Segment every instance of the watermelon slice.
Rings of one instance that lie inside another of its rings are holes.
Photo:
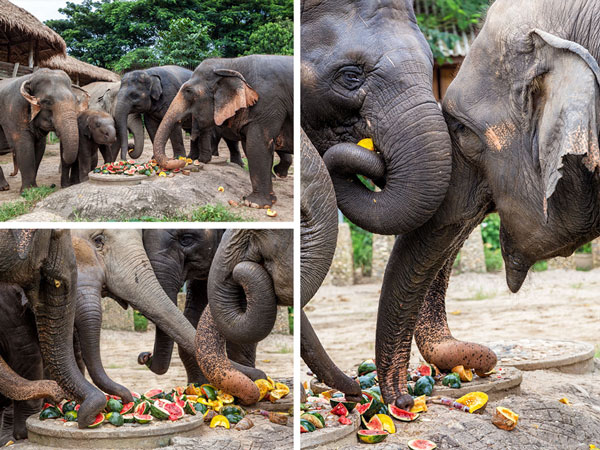
[[[388,433],[384,431],[368,430],[359,430],[357,434],[360,440],[366,443],[372,444],[381,442],[388,437]]]
[[[371,418],[371,420],[367,423],[365,423],[367,429],[371,430],[380,431],[384,431],[383,424],[379,417],[376,415]],[[361,420],[365,421],[364,416]]]
[[[432,450],[438,447],[437,446],[434,442],[428,440],[422,439],[415,439],[413,440],[412,440],[407,443],[408,447],[412,450]]]
[[[153,420],[153,416],[152,415],[134,414],[134,418],[137,423],[141,424],[145,424],[150,422]]]
[[[419,417],[419,413],[412,413],[408,411],[399,408],[393,405],[389,404],[388,407],[389,412],[392,416],[398,420],[406,422],[411,422],[415,420]]]
[[[120,412],[121,415],[126,415],[124,414],[132,413],[135,405],[134,402],[132,402],[124,404]]]
[[[185,412],[183,408],[177,404],[175,403],[168,403],[161,407],[169,413],[169,420],[173,421],[181,419],[185,414]]]
[[[95,428],[99,426],[104,422],[105,418],[104,414],[103,413],[99,413],[94,420],[90,425],[87,426],[90,428]]]
[[[167,410],[158,405],[158,402],[154,403],[156,404],[150,406],[150,414],[154,417],[160,420],[165,420],[169,418],[170,414]]]
[[[339,403],[338,405],[331,409],[331,413],[340,416],[346,416],[348,415],[348,411],[346,407],[345,407],[343,403]]]
[[[161,389],[151,389],[143,394],[144,397],[148,399],[158,398],[159,395],[164,393],[163,392]]]
[[[134,414],[140,414],[142,415],[148,413],[150,409],[150,403],[146,401],[142,401],[142,402],[138,404],[138,405],[134,410]]]

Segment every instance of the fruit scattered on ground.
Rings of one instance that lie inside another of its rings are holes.
[[[472,413],[478,410],[482,411],[485,407],[488,401],[488,395],[483,392],[472,392],[463,396],[456,400],[456,402],[464,405],[469,407],[469,413]]]
[[[437,446],[434,442],[428,440],[422,439],[413,439],[407,443],[408,447],[412,450],[432,450],[438,447]]]
[[[403,410],[395,406],[390,404],[388,408],[390,415],[398,420],[405,422],[411,422],[417,419],[421,415],[418,413],[412,413],[409,411]]]
[[[459,374],[457,373],[452,372],[444,377],[442,380],[442,384],[451,388],[455,388],[456,389],[461,388],[461,382]]]
[[[505,430],[509,431],[514,429],[518,422],[519,415],[507,408],[499,406],[497,407],[493,416],[492,417],[492,423],[499,428]]]
[[[210,428],[222,427],[228,429],[230,429],[230,424],[228,420],[225,416],[221,415],[215,415],[211,420],[210,424]]]
[[[357,433],[360,440],[366,443],[373,444],[381,442],[388,437],[388,433],[384,431],[366,430],[359,430]]]
[[[471,369],[465,369],[464,366],[460,365],[453,368],[452,368],[451,372],[454,373],[458,373],[460,380],[464,382],[468,382],[472,381],[473,377],[473,373]]]

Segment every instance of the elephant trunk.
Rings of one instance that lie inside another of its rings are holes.
[[[301,306],[304,307],[320,287],[330,267],[334,254],[337,241],[338,225],[336,198],[329,174],[318,153],[302,129],[301,132],[301,156],[302,160],[301,197]]]
[[[197,361],[206,377],[210,383],[238,398],[243,405],[250,405],[259,401],[260,396],[260,392],[256,384],[242,373],[235,369],[228,359],[225,350],[225,337],[218,331],[217,326],[213,319],[210,306],[204,309],[204,311],[199,321],[197,330],[196,341],[196,346],[198,350],[195,353]]]
[[[187,111],[188,105],[180,90],[173,100],[156,133],[153,145],[154,157],[158,163],[163,169],[170,170],[184,167],[187,162],[179,160],[169,160],[166,155],[165,151],[166,143],[170,135],[175,124],[183,118]]]
[[[57,102],[53,107],[53,123],[57,134],[61,141],[62,155],[63,162],[67,165],[73,164],[77,158],[79,145],[78,122],[78,114],[74,106],[65,102]]]
[[[127,123],[128,129],[133,134],[134,140],[134,147],[133,151],[129,153],[129,157],[133,159],[137,159],[142,155],[144,148],[144,128],[141,116],[142,115],[138,113],[128,115]]]
[[[77,292],[77,303],[75,325],[81,341],[81,350],[85,364],[94,383],[106,393],[116,395],[122,398],[124,402],[132,402],[133,398],[130,391],[125,387],[113,381],[106,373],[102,363],[100,352],[100,339],[102,318],[101,297],[99,287],[93,286],[89,287],[79,284]]]
[[[269,334],[275,323],[277,312],[277,301],[271,276],[260,264],[247,261],[242,261],[235,265],[230,276],[220,282],[216,280],[209,283],[209,303],[214,321],[219,330],[228,341],[247,344],[261,341]]]
[[[332,177],[339,208],[352,222],[364,229],[379,234],[404,234],[423,224],[433,215],[444,198],[450,181],[451,161],[451,143],[448,131],[441,112],[428,87],[429,91],[408,89],[389,102],[389,89],[375,95],[369,110],[377,111],[377,118],[371,117],[368,121],[373,122],[372,136],[377,153],[351,143],[337,144],[327,150],[323,158]],[[385,180],[380,192],[370,191],[356,175],[367,176],[379,185]]]
[[[125,100],[118,97],[114,115],[117,134],[117,142],[119,142],[121,151],[121,159],[124,160],[128,159],[128,116],[131,109]]]

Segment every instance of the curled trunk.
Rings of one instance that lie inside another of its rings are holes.
[[[129,158],[137,159],[142,155],[144,148],[144,128],[141,115],[138,113],[128,115],[127,123],[128,129],[133,134],[134,140],[134,147],[133,151],[128,154]]]
[[[74,107],[63,103],[57,103],[53,108],[53,123],[57,134],[61,141],[62,159],[65,164],[70,165],[74,163],[77,159],[79,143],[78,126],[78,114]]]
[[[339,208],[353,223],[369,231],[379,234],[404,234],[425,223],[435,212],[444,198],[450,180],[451,160],[451,144],[447,128],[440,110],[431,93],[409,90],[390,101],[388,91],[376,95],[371,108],[378,111],[378,117],[369,119],[377,124],[372,137],[379,154],[350,143],[337,144],[327,150],[323,158],[331,174]],[[358,178],[358,174],[368,177],[382,188],[379,192],[369,190]]]
[[[121,159],[123,160],[128,159],[128,117],[130,110],[129,105],[122,99],[118,97],[114,115],[115,123],[117,134],[117,142],[119,143],[121,151]]]
[[[155,136],[153,145],[154,157],[160,166],[167,170],[185,167],[185,161],[175,160],[169,160],[166,155],[165,151],[166,143],[170,136],[173,128],[177,122],[179,122],[187,112],[188,105],[180,91],[173,100],[167,112],[163,118]]]

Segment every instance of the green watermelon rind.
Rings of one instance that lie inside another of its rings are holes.
[[[153,416],[149,414],[134,414],[134,418],[135,422],[141,424],[145,424],[150,422],[153,420]]]
[[[89,426],[88,424],[88,428],[95,428],[99,426],[105,421],[105,417],[103,413],[99,413],[96,417],[94,421]],[[101,420],[98,419],[101,417]]]
[[[390,404],[388,407],[389,415],[390,415],[397,420],[404,422],[412,422],[416,420],[420,415],[419,413],[412,413],[408,411],[403,410],[397,407]],[[396,414],[394,410],[397,410],[402,411],[400,412],[406,416],[401,416]]]
[[[389,434],[384,431],[366,430],[360,430],[356,433],[361,441],[372,444],[381,442],[386,439]]]
[[[430,441],[423,439],[413,439],[407,443],[408,447],[412,450],[432,450],[438,447],[437,446],[437,445],[431,441]],[[425,446],[418,446],[417,443],[419,442],[426,443],[431,445]]]
[[[349,413],[353,411],[356,405],[356,402],[347,401],[345,398],[331,398],[330,400],[330,404],[332,408],[336,407],[339,403],[341,403],[345,406]]]
[[[170,414],[168,411],[161,407],[156,405],[151,405],[150,408],[150,414],[154,417],[159,420],[166,420],[169,418]]]

